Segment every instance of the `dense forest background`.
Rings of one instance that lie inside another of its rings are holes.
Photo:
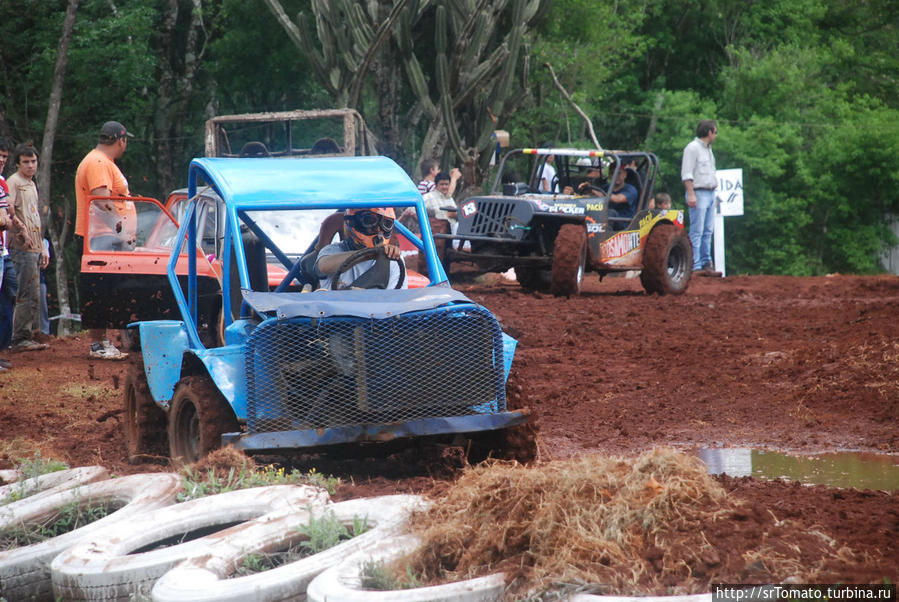
[[[880,271],[880,253],[896,243],[889,220],[899,213],[899,58],[896,47],[899,4],[893,0],[641,0],[629,2],[580,0],[26,0],[0,4],[0,135],[34,143],[43,154],[39,181],[52,237],[69,265],[55,276],[78,272],[71,234],[74,171],[106,120],[119,120],[136,134],[120,163],[134,193],[163,199],[168,190],[184,185],[189,158],[202,155],[204,120],[219,114],[349,106],[360,111],[377,138],[380,152],[396,159],[413,177],[424,153],[463,167],[469,188],[489,177],[490,136],[496,127],[510,131],[513,148],[546,144],[592,146],[585,122],[553,81],[553,75],[590,120],[603,147],[653,150],[661,159],[663,189],[684,207],[679,172],[680,155],[700,118],[715,118],[720,124],[715,150],[719,168],[743,168],[746,215],[727,219],[727,272],[808,275],[836,272],[872,273]]]

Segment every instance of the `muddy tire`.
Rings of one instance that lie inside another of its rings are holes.
[[[515,271],[518,282],[523,288],[534,291],[545,292],[549,290],[551,282],[551,272],[547,270],[536,268],[516,267]]]
[[[167,451],[166,419],[165,412],[155,404],[150,393],[142,362],[138,360],[129,367],[124,386],[124,418],[123,427],[129,461],[134,462],[147,460],[146,456],[165,456]]]
[[[177,384],[168,417],[168,434],[170,455],[174,461],[186,464],[195,462],[221,446],[221,437],[222,433],[239,431],[239,425],[231,407],[206,374],[183,377]]]
[[[572,296],[580,293],[586,261],[586,231],[583,225],[573,224],[566,224],[561,227],[555,240],[551,275],[550,292],[557,296]]]
[[[687,288],[692,274],[693,250],[688,236],[682,229],[670,224],[661,224],[650,233],[643,252],[643,268],[640,275],[641,283],[647,293],[670,294],[682,294]]]

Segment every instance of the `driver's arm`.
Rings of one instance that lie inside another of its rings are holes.
[[[357,251],[346,251],[332,254],[320,255],[316,262],[316,271],[321,275],[329,275],[334,274],[343,262]],[[402,255],[399,247],[395,245],[385,244],[383,246],[386,256],[391,259],[397,259]]]
[[[336,272],[340,265],[348,258],[354,254],[354,251],[345,251],[323,256],[320,255],[316,262],[316,271],[321,275],[330,275]]]

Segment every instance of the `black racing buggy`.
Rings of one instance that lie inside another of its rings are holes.
[[[559,149],[514,149],[502,158],[491,192],[487,195],[470,197],[459,203],[458,226],[455,234],[434,234],[435,238],[458,241],[447,245],[443,259],[447,269],[452,262],[468,262],[487,272],[504,272],[513,267],[520,284],[526,288],[566,296],[579,294],[585,272],[594,271],[602,278],[609,273],[639,270],[642,284],[647,293],[680,294],[686,290],[692,274],[692,246],[684,230],[683,210],[650,209],[654,183],[659,170],[657,157],[650,152]],[[619,217],[608,201],[614,182],[623,169],[626,182],[637,190],[636,210],[632,217]],[[540,178],[553,170],[544,168],[550,158],[556,173],[545,182],[550,192],[539,192]]]

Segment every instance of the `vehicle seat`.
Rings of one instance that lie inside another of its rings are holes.
[[[632,168],[626,168],[626,175],[625,182],[633,186],[637,191],[638,204],[637,208],[638,212],[643,205],[643,188],[644,182],[641,174]]]
[[[240,157],[243,158],[271,157],[271,154],[264,143],[257,141],[249,141],[241,148]]]
[[[269,291],[265,245],[251,232],[242,228],[241,237],[245,254],[251,288],[255,291]],[[233,248],[230,250],[231,256],[229,278],[230,287],[229,294],[231,299],[232,319],[237,319],[241,317],[241,307],[243,300],[236,260]]]

